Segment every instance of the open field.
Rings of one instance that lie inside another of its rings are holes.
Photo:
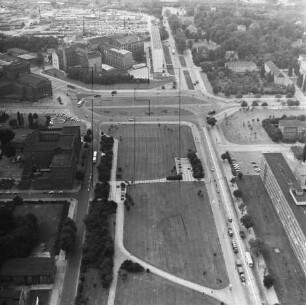
[[[95,112],[101,114],[108,116],[128,116],[130,117],[149,116],[149,108],[147,105],[147,107],[125,108],[110,108],[106,109],[106,108],[95,109]],[[150,110],[150,116],[178,116],[179,110],[178,108],[170,107],[151,107]],[[180,114],[183,115],[192,115],[192,113],[184,109],[181,109]]]
[[[94,305],[106,305],[107,303],[109,290],[102,287],[100,275],[98,269],[91,268],[87,268],[89,269],[85,272],[85,278],[84,282],[83,295],[85,299],[88,299],[87,304]]]
[[[280,117],[284,114],[288,116],[291,115],[298,115],[302,114],[301,110],[278,110],[262,109],[256,108],[251,111],[247,111],[241,110],[227,117],[227,119],[223,120],[221,124],[222,131],[227,141],[238,144],[267,144],[274,143],[270,138],[265,131],[262,126],[262,120],[268,118],[271,114],[271,116]],[[252,128],[248,127],[249,123]]]
[[[187,66],[184,56],[180,55],[179,57],[180,63],[182,67],[187,67]]]
[[[275,289],[281,304],[286,305],[306,305],[306,280],[293,251],[291,247],[288,239],[268,194],[265,189],[259,176],[244,176],[242,180],[238,180],[238,185],[243,194],[243,200],[247,206],[248,212],[252,217],[255,224],[254,229],[257,237],[263,240],[267,246],[264,256],[269,272],[275,279]],[[275,247],[280,250],[280,255],[274,252]]]
[[[24,216],[29,213],[36,215],[38,219],[39,227],[38,238],[39,236],[39,243],[45,243],[46,247],[45,251],[49,251],[52,255],[53,249],[54,239],[56,235],[57,230],[59,221],[61,216],[63,205],[58,203],[54,203],[50,204],[25,204],[18,206],[14,209],[14,215],[17,216],[17,215]]]
[[[125,214],[124,244],[129,251],[144,260],[170,273],[180,277],[212,288],[219,289],[229,285],[223,257],[206,189],[203,182],[172,182],[170,183],[158,183],[142,184],[128,187],[128,191],[135,203]],[[201,189],[203,196],[196,195]]]
[[[143,273],[141,274],[128,274],[126,280],[121,274],[118,278],[117,290],[116,291],[115,305],[168,305],[172,304],[179,305],[218,305],[221,303],[205,295],[175,284],[157,276],[151,273]]]
[[[104,126],[103,131],[117,138],[122,137],[119,143],[118,162],[118,169],[121,168],[121,172],[117,170],[117,174],[122,175],[117,179],[124,180],[131,180],[134,176],[134,166],[135,168],[135,180],[146,179],[153,179],[166,177],[171,174],[171,171],[175,164],[174,157],[185,157],[188,149],[195,149],[193,138],[190,128],[186,126],[171,125],[155,124],[150,125],[146,124],[139,124],[135,123],[135,142],[134,139],[134,124],[124,125],[113,125],[114,127],[109,129],[109,126]],[[179,132],[181,136],[179,141]],[[180,151],[179,148],[179,143],[180,141]],[[134,157],[134,150],[135,152],[135,160]]]

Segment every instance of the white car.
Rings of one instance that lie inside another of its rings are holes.
[[[52,194],[54,193],[54,191],[50,191],[47,193]]]

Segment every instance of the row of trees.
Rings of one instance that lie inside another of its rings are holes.
[[[262,120],[262,125],[265,130],[273,142],[278,142],[282,140],[282,134],[281,130],[277,127],[274,125],[278,125],[280,119],[279,118],[277,119],[266,119]]]
[[[110,180],[111,169],[112,167],[113,152],[112,150],[114,141],[113,137],[109,137],[103,134],[101,137],[100,144],[100,149],[103,154],[105,154],[101,157],[100,162],[98,166],[99,180],[103,182],[106,182]]]
[[[97,74],[97,73],[92,76],[91,70],[90,70],[86,68],[75,66],[77,67],[72,67],[68,68],[66,72],[67,72],[68,78],[74,79],[80,81],[84,83],[91,83],[107,85],[118,83],[147,83],[149,79],[135,79],[134,76],[122,71],[116,71],[106,72],[102,74]]]
[[[187,38],[185,33],[183,29],[182,28],[182,24],[177,15],[173,14],[171,14],[168,18],[169,25],[173,34],[176,45],[178,52],[182,54],[186,48]]]
[[[203,167],[201,161],[198,157],[195,151],[191,150],[188,150],[187,154],[187,158],[188,158],[191,164],[193,171],[193,177],[197,179],[199,179],[204,178],[204,174]]]
[[[19,48],[24,49],[31,52],[36,52],[45,51],[49,48],[57,48],[58,44],[58,39],[52,36],[48,37],[23,36],[17,37],[19,36],[8,36],[4,35],[4,36],[0,38],[0,52],[4,53],[7,49],[14,48]]]
[[[66,254],[70,254],[73,251],[75,243],[76,237],[77,228],[75,222],[69,217],[64,221],[60,236],[60,248],[66,252]]]

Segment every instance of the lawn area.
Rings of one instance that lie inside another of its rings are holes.
[[[280,117],[284,114],[288,115],[297,115],[301,114],[301,110],[284,110],[262,109],[256,108],[251,111],[241,110],[229,116],[221,122],[221,127],[224,135],[227,141],[238,144],[268,144],[272,143],[275,144],[270,138],[262,126],[262,120],[268,118],[271,114],[271,116]],[[250,124],[251,128],[248,126]]]
[[[101,114],[108,116],[128,116],[132,118],[135,116],[136,118],[142,116],[149,116],[149,110],[148,105],[147,107],[127,108],[121,107],[123,108],[117,109],[119,108],[111,108],[107,109],[105,108],[95,109],[95,112]],[[151,107],[150,110],[150,116],[169,116],[176,115],[178,116],[179,109],[178,108],[168,107]],[[181,109],[180,114],[183,115],[192,115],[192,113],[184,109]]]
[[[286,305],[306,305],[306,279],[300,267],[281,223],[268,194],[263,185],[259,176],[244,176],[242,180],[238,180],[238,186],[243,194],[243,200],[247,206],[248,212],[251,216],[255,224],[254,229],[257,237],[263,240],[267,246],[264,256],[269,272],[275,280],[275,289],[281,304]],[[275,247],[280,250],[280,255],[274,252]]]
[[[96,305],[106,305],[107,303],[109,291],[108,289],[104,289],[102,286],[100,277],[99,270],[94,268],[88,268],[88,269],[85,274],[83,293],[84,298],[88,299],[87,303],[85,304]]]
[[[143,273],[141,274],[129,274],[125,280],[121,274],[118,278],[117,288],[116,292],[115,305],[164,305],[168,304],[183,305],[220,305],[220,302],[205,295],[175,284],[157,276],[151,273]]]
[[[179,56],[180,63],[182,67],[187,67],[187,66],[184,56],[179,55],[181,56]]]
[[[25,204],[17,206],[14,210],[14,215],[24,216],[30,213],[36,215],[38,219],[39,225],[39,230],[38,235],[39,239],[39,243],[45,243],[46,247],[45,251],[49,251],[53,255],[53,247],[55,239],[59,221],[62,213],[63,204],[57,203],[53,203],[51,204]]]
[[[190,75],[189,71],[185,70],[183,72],[186,82],[187,85],[189,90],[194,90],[194,86]]]
[[[205,286],[217,289],[223,288],[229,284],[228,278],[211,208],[205,186],[202,182],[175,182],[171,183],[158,183],[142,184],[128,187],[128,191],[135,203],[125,214],[124,243],[127,249],[135,255],[159,268],[177,276]],[[202,198],[196,194],[200,189],[203,194]]]
[[[135,151],[135,179],[153,179],[166,177],[171,174],[171,170],[175,164],[174,157],[179,157],[179,141],[180,143],[180,157],[185,157],[188,149],[195,149],[194,142],[190,128],[186,126],[170,125],[162,125],[135,124],[135,142],[134,139],[134,123],[127,125],[114,125],[114,127],[109,129],[109,126],[105,126],[103,130],[110,135],[116,138],[122,137],[119,143],[118,162],[118,169],[121,168],[121,172],[117,170],[117,174],[120,174],[119,180],[132,180],[134,173],[134,149]],[[179,128],[180,130],[180,142],[179,139]]]

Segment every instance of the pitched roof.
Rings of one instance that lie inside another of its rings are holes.
[[[131,36],[126,36],[119,38],[116,39],[116,43],[117,42],[122,45],[124,45],[130,43],[141,41],[145,40],[143,38],[142,40],[139,36],[135,35],[129,35]]]
[[[10,259],[4,262],[0,271],[0,276],[20,276],[24,275],[28,276],[51,275],[53,274],[55,266],[55,262],[54,258],[17,258],[15,259]]]
[[[284,77],[282,73],[278,67],[271,61],[267,61],[265,64],[270,70],[274,75],[274,76],[279,77]]]
[[[284,127],[305,127],[306,129],[306,121],[297,120],[285,119],[284,119],[279,121],[279,127],[283,126]]]

